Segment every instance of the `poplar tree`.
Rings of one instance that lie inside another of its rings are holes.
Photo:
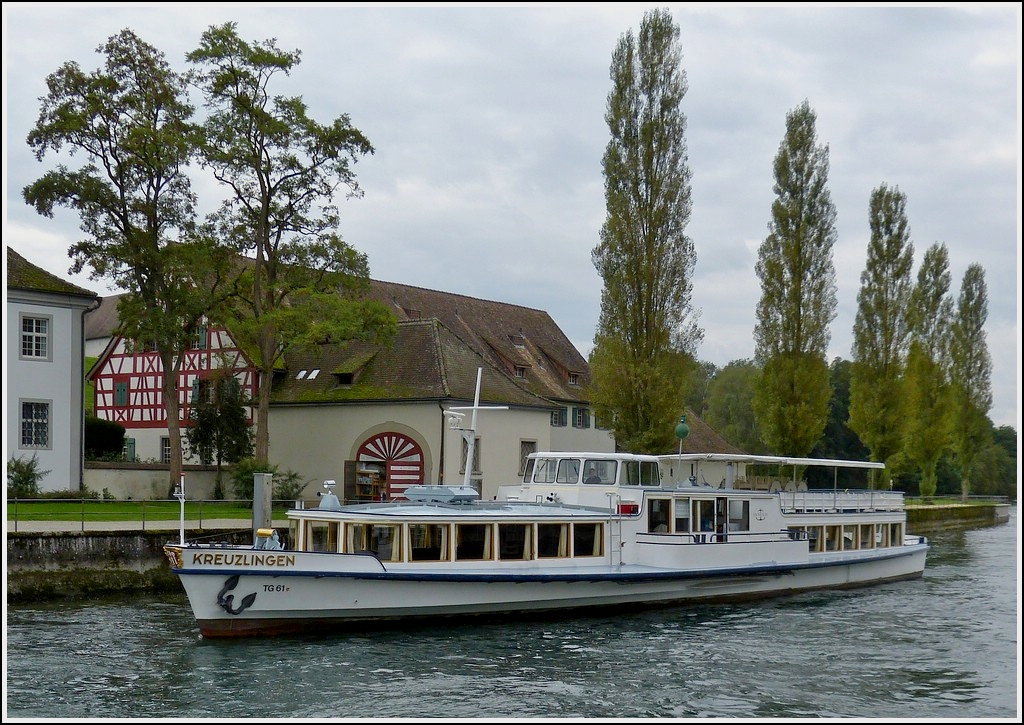
[[[987,291],[983,268],[977,264],[971,264],[964,274],[950,337],[950,369],[952,404],[952,446],[955,463],[961,477],[961,493],[965,500],[971,491],[974,465],[980,452],[992,443],[991,424],[987,415],[992,405],[991,376],[992,363],[987,344],[984,326],[987,316]]]
[[[869,449],[871,460],[890,464],[892,458],[902,449],[904,413],[900,404],[909,335],[906,315],[913,284],[913,251],[906,212],[906,196],[896,188],[890,188],[883,184],[872,191],[869,206],[870,237],[865,268],[860,277],[861,285],[853,330],[852,365],[850,388],[849,426]]]
[[[395,332],[395,318],[385,306],[362,298],[370,280],[366,256],[349,245],[336,233],[340,218],[333,196],[342,189],[352,198],[362,193],[351,166],[375,149],[345,114],[324,125],[312,119],[302,98],[274,95],[271,82],[290,73],[300,61],[301,53],[280,50],[273,39],[251,44],[238,37],[235,23],[227,23],[204,31],[199,47],[186,56],[193,65],[192,77],[204,93],[209,114],[201,130],[201,161],[228,190],[228,199],[206,224],[211,234],[231,241],[240,254],[252,255],[237,282],[235,304],[221,321],[252,358],[258,374],[255,455],[259,461],[269,462],[269,402],[274,368],[291,347],[357,338],[386,340]]]
[[[86,161],[74,170],[62,164],[24,188],[22,197],[41,214],[51,218],[55,207],[64,206],[78,213],[85,238],[71,245],[72,274],[89,267],[91,279],[107,279],[125,292],[118,303],[119,332],[132,350],[153,352],[160,358],[162,395],[170,445],[170,489],[178,482],[183,465],[177,384],[185,351],[191,347],[196,330],[216,298],[216,265],[228,259],[211,239],[194,237],[196,200],[186,171],[194,150],[190,122],[194,109],[186,102],[186,81],[169,67],[163,54],[126,28],[96,50],[105,57],[102,67],[88,74],[76,63],[68,62],[46,78],[48,93],[42,98],[39,119],[26,140],[40,162],[48,152],[82,153]]]
[[[829,325],[836,315],[836,286],[832,252],[836,239],[836,211],[827,187],[829,163],[827,145],[818,145],[816,137],[816,115],[806,100],[786,116],[786,135],[774,160],[775,194],[767,236],[759,249],[756,271],[762,290],[757,307],[754,333],[756,362],[763,367],[753,404],[764,441],[777,455],[806,456],[820,438],[828,421],[831,393],[826,355],[830,338]]]
[[[687,90],[678,29],[667,9],[646,12],[637,38],[629,31],[619,38],[610,67],[611,87],[604,116],[611,135],[602,160],[607,214],[591,258],[603,281],[599,321],[590,358],[591,376],[590,401],[598,417],[611,425],[619,447],[636,452],[664,452],[673,448],[675,426],[684,407],[687,375],[695,364],[694,353],[703,333],[697,325],[692,304],[692,277],[696,259],[693,241],[685,234],[691,211],[691,179],[685,138],[686,120],[680,106]]]
[[[951,279],[948,269],[948,253],[946,245],[935,243],[925,253],[911,297],[909,310],[911,331],[903,400],[907,427],[905,431],[904,450],[907,460],[918,468],[920,475],[920,494],[926,497],[935,495],[937,485],[937,463],[950,446],[951,407],[948,368],[950,321],[952,314],[952,302],[948,295]]]

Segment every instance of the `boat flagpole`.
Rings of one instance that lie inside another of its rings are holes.
[[[185,545],[185,536],[184,532],[185,526],[185,495],[184,491],[185,485],[185,478],[184,473],[181,473],[179,483],[173,495],[179,500],[180,507],[179,526],[179,544]]]

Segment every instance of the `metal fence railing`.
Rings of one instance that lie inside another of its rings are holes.
[[[132,530],[159,530],[178,529],[181,519],[181,503],[171,500],[150,500],[130,501],[87,498],[77,499],[30,499],[8,498],[6,517],[8,531]],[[252,522],[252,500],[190,500],[185,503],[184,519],[187,528],[248,528]],[[272,505],[272,516],[283,518],[284,512],[295,504],[295,500],[273,500]]]

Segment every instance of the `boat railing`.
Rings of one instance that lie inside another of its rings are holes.
[[[806,540],[806,532],[797,532],[789,530],[760,532],[742,531],[714,532],[671,533],[661,532],[637,532],[636,537],[637,543],[669,543],[678,544],[729,543],[775,543],[799,539]]]
[[[829,490],[794,491],[780,491],[776,493],[780,498],[781,509],[785,513],[807,513],[843,511],[847,512],[900,511],[904,510],[903,491],[858,490],[854,491],[833,489]]]

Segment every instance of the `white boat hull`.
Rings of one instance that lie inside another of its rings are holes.
[[[169,552],[177,551],[181,565],[174,568],[184,586],[200,630],[205,637],[228,637],[316,632],[374,623],[476,616],[492,617],[599,609],[632,609],[680,603],[756,599],[818,589],[849,588],[921,577],[928,548],[924,543],[877,552],[845,552],[813,555],[802,562],[729,568],[677,570],[636,565],[489,570],[454,567],[443,572],[428,571],[410,564],[388,567],[372,556],[294,552],[261,553],[243,548],[204,549],[168,546]]]

